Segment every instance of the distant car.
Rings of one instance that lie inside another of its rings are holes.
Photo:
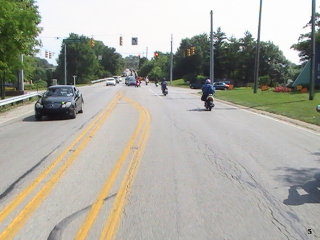
[[[214,82],[213,85],[214,86],[216,90],[225,90],[229,89],[229,85],[223,82]]]
[[[107,78],[106,81],[106,86],[113,85],[111,86],[116,86],[116,82],[115,78],[111,77],[112,78]]]
[[[194,83],[190,83],[189,87],[192,89],[201,89],[203,85],[202,83],[196,82]]]
[[[136,80],[133,76],[129,76],[127,82],[127,86],[135,86],[136,84]]]
[[[116,81],[116,83],[120,83],[122,81],[122,77],[120,76],[113,76],[113,77]]]
[[[83,104],[84,102],[83,97],[79,89],[74,86],[68,85],[56,85],[48,88],[48,89],[38,100],[35,105],[35,116],[36,120],[41,120],[43,116],[66,115],[74,119],[77,113],[83,113]]]

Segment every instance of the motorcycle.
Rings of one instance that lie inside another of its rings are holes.
[[[209,94],[206,99],[205,103],[205,107],[208,111],[212,111],[210,110],[215,106],[214,101],[214,99],[213,94]]]
[[[157,88],[159,84],[156,82],[155,85]]]
[[[140,87],[141,82],[140,81],[136,81],[136,87]]]
[[[165,97],[168,93],[168,88],[166,86],[163,90],[162,88],[162,92]]]

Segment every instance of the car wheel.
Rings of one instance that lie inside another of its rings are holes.
[[[75,119],[76,117],[76,106],[72,111],[70,115],[71,120],[72,119]]]
[[[83,102],[81,102],[81,107],[79,111],[79,113],[83,113]]]
[[[42,120],[42,115],[38,114],[35,114],[35,119],[38,121]]]

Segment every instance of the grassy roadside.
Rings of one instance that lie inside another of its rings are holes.
[[[189,85],[182,79],[176,79],[178,80],[173,80],[172,83],[171,87],[172,86],[178,87],[189,88]]]
[[[315,111],[316,105],[320,104],[320,91],[316,92],[315,100],[311,101],[308,100],[308,93],[278,93],[271,91],[262,91],[258,90],[257,94],[253,94],[252,88],[238,88],[228,91],[216,91],[216,98],[234,103],[248,107],[265,111],[285,116],[302,121],[320,126],[320,113]]]

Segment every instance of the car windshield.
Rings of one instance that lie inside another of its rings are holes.
[[[49,88],[47,92],[46,91],[45,96],[52,96],[56,97],[59,96],[68,97],[73,96],[73,92],[71,88],[65,88],[61,87],[63,88]]]

